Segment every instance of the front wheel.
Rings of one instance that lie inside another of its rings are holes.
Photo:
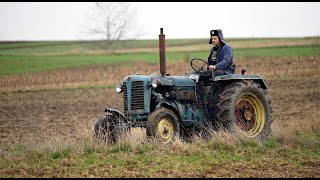
[[[221,122],[224,128],[240,137],[252,139],[256,139],[260,142],[264,142],[271,131],[271,127],[272,119],[270,102],[267,97],[265,91],[261,88],[259,84],[253,81],[241,81],[233,83],[226,87],[222,93],[221,93],[219,102],[217,107],[219,107],[217,113],[219,121]]]
[[[153,112],[149,117],[147,123],[146,130],[146,134],[148,138],[152,137],[166,144],[172,142],[175,138],[179,136],[179,129],[178,118],[176,114],[172,111],[166,108],[162,108],[158,110]]]

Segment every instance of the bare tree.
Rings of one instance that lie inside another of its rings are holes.
[[[93,36],[101,40],[100,47],[106,49],[110,49],[111,45],[118,41],[122,40],[135,39],[140,35],[139,27],[134,27],[136,24],[136,10],[131,3],[124,2],[95,2],[95,3],[92,9],[91,8],[88,15],[88,19],[91,24],[86,28],[88,36]]]

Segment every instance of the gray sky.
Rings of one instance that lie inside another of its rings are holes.
[[[132,2],[137,10],[137,26],[144,31],[140,39],[159,39],[160,28],[164,28],[165,39],[182,38],[208,38],[210,29],[222,29],[226,38],[237,37],[293,37],[316,36],[320,35],[320,2],[215,2]],[[83,33],[89,8],[92,4],[89,2],[0,2],[0,41],[13,40],[77,40],[86,38]]]

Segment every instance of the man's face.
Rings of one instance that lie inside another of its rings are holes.
[[[215,46],[220,46],[220,40],[218,36],[214,36],[210,37],[212,38],[212,44],[217,45]]]

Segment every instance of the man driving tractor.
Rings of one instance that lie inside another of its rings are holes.
[[[233,52],[232,47],[225,42],[221,28],[216,30],[212,30],[210,31],[210,35],[209,44],[213,45],[210,51],[210,53],[208,59],[208,70],[206,74],[210,74],[213,69],[215,72],[214,76],[217,76],[229,74],[234,74],[235,68],[235,66],[233,60]]]

